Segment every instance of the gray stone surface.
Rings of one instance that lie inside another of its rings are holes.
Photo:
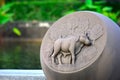
[[[67,15],[55,22],[49,29],[44,37],[42,42],[40,56],[41,54],[41,62],[43,70],[45,73],[47,80],[120,80],[120,76],[117,74],[120,74],[120,61],[119,63],[120,57],[120,45],[119,40],[120,42],[120,37],[118,37],[120,34],[120,29],[117,24],[116,25],[113,21],[106,17],[101,14],[93,12],[86,11],[76,12],[72,14]]]
[[[0,80],[46,80],[44,74],[42,70],[2,70],[1,68],[0,73]]]

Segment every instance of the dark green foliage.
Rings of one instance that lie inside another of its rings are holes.
[[[80,11],[89,10],[90,11],[94,11],[102,14],[110,18],[116,22],[119,23],[120,19],[120,10],[119,9],[120,3],[116,3],[119,5],[116,6],[114,2],[113,4],[103,1],[104,0],[97,1],[89,0],[85,0],[85,1],[82,5],[81,4],[77,10]],[[73,10],[75,9],[71,10],[71,11],[75,11]],[[69,10],[68,12],[70,12]]]
[[[65,12],[70,11],[68,10],[75,9],[73,8],[80,5],[79,2],[71,3],[73,2],[52,2],[48,1],[50,2],[46,1],[41,2],[39,1],[34,1],[30,2],[30,1],[28,2],[14,2],[14,5],[9,12],[15,13],[14,14],[13,18],[16,22],[16,20],[18,21],[22,20],[23,21],[30,21],[34,20],[45,21],[54,21],[63,16]]]
[[[19,1],[12,1],[13,5],[14,4],[10,10],[9,11],[10,13],[14,13],[13,20],[16,21],[30,21],[34,20],[43,21],[55,21],[61,17],[67,14],[77,11],[88,10],[98,12],[104,14],[104,15],[109,17],[115,21],[115,22],[119,22],[120,17],[118,16],[120,16],[120,12],[119,7],[120,3],[117,3],[117,5],[114,3],[110,3],[103,1],[105,0],[95,1],[93,3],[93,0],[85,0],[85,2],[84,2],[77,0],[76,1],[70,0],[65,1],[57,0],[51,0],[53,1],[49,0],[47,1],[41,0],[36,0],[26,1],[28,0],[23,1],[17,0]]]
[[[0,7],[0,24],[4,24],[9,21],[12,21],[12,17],[13,13],[8,13],[8,12],[13,5],[11,2],[10,4],[6,4],[6,5]]]

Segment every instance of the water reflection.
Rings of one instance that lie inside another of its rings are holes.
[[[0,68],[3,69],[41,69],[39,57],[40,47],[40,42],[3,42],[0,46]]]

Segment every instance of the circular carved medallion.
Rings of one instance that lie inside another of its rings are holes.
[[[51,69],[58,72],[65,73],[70,73],[74,72],[79,71],[87,67],[96,61],[102,53],[103,50],[105,45],[106,37],[105,28],[103,27],[104,25],[102,21],[95,15],[91,13],[81,12],[76,12],[76,13],[68,15],[60,19],[52,25],[48,31],[47,32],[43,40],[41,48],[41,57],[43,62]]]

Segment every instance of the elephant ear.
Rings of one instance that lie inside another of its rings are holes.
[[[103,34],[103,29],[100,24],[96,24],[98,25],[94,25],[91,30],[90,28],[88,31],[88,35],[91,40],[96,40],[102,36]]]

